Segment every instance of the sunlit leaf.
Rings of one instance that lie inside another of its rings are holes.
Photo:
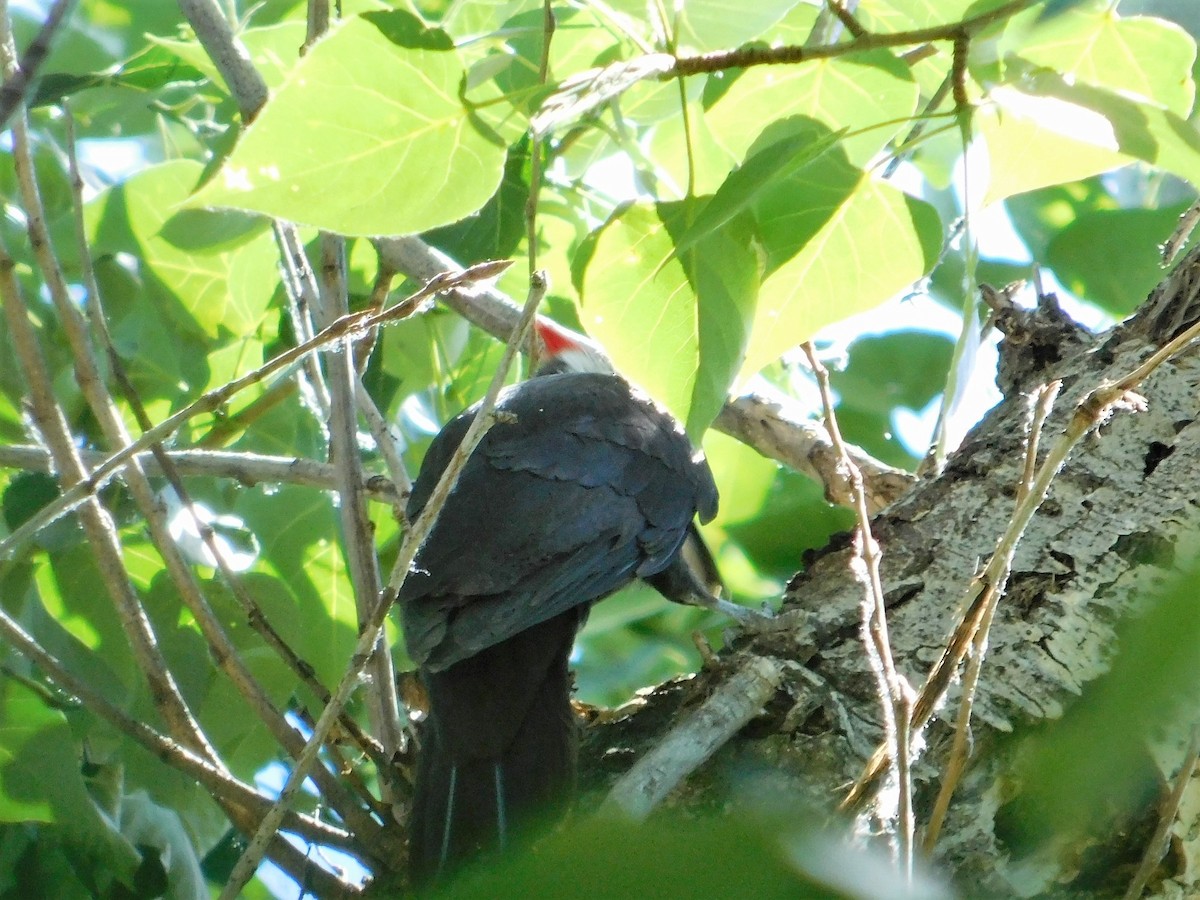
[[[904,65],[888,52],[873,52],[840,59],[821,60],[797,67],[761,66],[744,71],[709,112],[708,125],[730,153],[740,160],[766,127],[789,116],[804,116],[826,124],[831,131],[848,130],[847,154],[851,161],[862,165],[892,138],[915,112],[918,89]]]
[[[758,261],[750,246],[750,234],[746,220],[700,239],[693,248],[676,255],[674,239],[688,228],[689,208],[686,204],[663,204],[656,208],[639,205],[625,209],[602,229],[583,278],[581,318],[586,329],[604,345],[620,371],[665,404],[697,435],[715,416],[742,358],[758,282]]]
[[[840,153],[829,151],[788,176],[755,203],[755,213],[768,258],[768,275],[763,283],[753,330],[741,376],[743,380],[827,325],[882,303],[931,271],[940,252],[941,226],[934,209],[857,170]]]
[[[1036,65],[1043,66],[1073,80],[1116,92],[1137,96],[1185,117],[1190,113],[1195,94],[1193,79],[1179,74],[1189,72],[1196,58],[1196,43],[1181,27],[1165,20],[1143,17],[1122,18],[1106,0],[1087,0],[1054,17],[1045,17],[1041,8],[1030,10],[1010,22],[1000,46],[1001,54],[1011,54]]]
[[[425,29],[409,14],[397,12],[351,18],[322,40],[297,64],[214,177],[193,199],[197,205],[233,207],[313,225],[348,235],[410,234],[455,221],[479,209],[499,186],[505,157],[504,143],[481,125],[459,97],[463,69],[445,34]]]

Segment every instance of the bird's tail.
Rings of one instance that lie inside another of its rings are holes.
[[[428,887],[478,853],[505,849],[539,821],[556,819],[565,811],[574,787],[577,749],[577,725],[570,707],[571,681],[567,663],[581,611],[572,610],[439,672],[422,673],[430,695],[430,709],[423,735],[410,824],[410,873],[415,887]]]

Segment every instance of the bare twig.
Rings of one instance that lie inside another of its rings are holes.
[[[867,31],[854,17],[852,10],[840,0],[827,0],[826,6],[846,30],[853,38],[860,39],[868,35]]]
[[[144,473],[133,458],[126,466],[125,478],[182,601],[194,617],[216,663],[248,705],[281,744],[295,754],[304,745],[301,735],[289,724],[250,671],[206,597],[173,538],[166,517]],[[151,451],[202,538],[220,574],[257,632],[320,698],[329,692],[318,682],[311,666],[301,661],[272,626],[230,565],[209,524],[200,520],[180,476],[160,445],[154,444]],[[71,344],[78,380],[108,442],[119,447],[128,443],[131,437],[104,386],[79,313],[68,297],[62,275],[50,259],[42,262],[60,320]],[[108,356],[109,365],[141,428],[149,429],[151,422],[112,342],[87,243],[83,220],[82,184],[75,156],[72,119],[68,112],[68,160],[72,175],[77,241],[88,293],[87,304],[93,327]],[[332,806],[366,835],[373,834],[371,819],[362,816],[354,799],[327,773],[318,773],[317,780]],[[346,716],[342,723],[347,732],[357,738],[363,751],[378,761],[381,757],[379,746],[367,738],[355,722]],[[48,233],[35,242],[50,247]],[[26,204],[36,204],[36,197],[29,196]],[[18,165],[27,163],[18,152]]]
[[[254,66],[246,48],[235,36],[216,0],[179,0],[179,6],[206,52],[213,61],[238,105],[244,125],[252,121],[268,98],[268,89],[261,75]]]
[[[693,56],[676,57],[669,53],[652,53],[586,71],[567,79],[532,118],[531,126],[535,135],[546,136],[613,99],[640,81],[649,79],[666,80],[683,76],[711,73],[763,65],[785,65],[848,56],[876,49],[925,45],[934,42],[949,41],[962,46],[980,30],[1033,5],[1039,0],[1011,0],[1007,3],[959,21],[933,27],[890,33],[864,32],[847,40],[816,46],[751,46]]]
[[[303,56],[319,38],[328,30],[330,21],[330,7],[329,0],[308,0],[306,21],[307,27],[305,42],[299,50]]]
[[[881,551],[872,533],[862,476],[848,455],[837,423],[828,373],[817,357],[810,341],[802,345],[816,379],[823,403],[826,429],[851,483],[857,523],[854,572],[864,589],[863,622],[867,654],[877,679],[886,737],[899,796],[897,854],[907,881],[911,882],[913,869],[913,839],[915,828],[912,803],[911,758],[910,734],[912,711],[912,688],[896,669],[891,650],[886,614],[886,605],[880,573]]]
[[[166,439],[191,418],[218,409],[241,391],[292,365],[311,352],[323,351],[346,335],[395,321],[409,312],[422,299],[484,279],[494,278],[509,262],[487,261],[461,271],[440,273],[402,303],[377,313],[369,311],[347,314],[310,340],[284,351],[257,369],[206,393],[189,405],[156,424],[127,446],[109,456],[86,477],[66,488],[53,503],[48,504],[0,543],[0,559],[10,553],[47,525],[74,509],[94,495],[129,458]]]
[[[758,452],[814,479],[824,486],[825,497],[829,502],[850,508],[854,502],[854,492],[846,470],[840,464],[840,456],[822,425],[810,420],[794,401],[781,397],[770,398],[752,393],[728,400],[713,425],[716,429],[747,444]],[[880,462],[858,447],[843,442],[844,450],[860,472],[869,513],[875,515],[908,491],[918,480],[911,473]]]
[[[27,47],[16,66],[5,74],[4,82],[0,89],[0,128],[4,127],[15,111],[20,107],[36,78],[38,70],[48,54],[56,32],[74,5],[74,0],[57,0],[47,12],[47,16],[38,33]]]
[[[967,763],[973,705],[992,624],[1002,591],[989,587],[982,596],[983,610],[972,638],[974,652],[970,657],[962,683],[960,703],[955,732],[943,774],[942,781],[923,840],[923,851],[929,856],[935,846],[952,798]],[[1044,423],[1049,414],[1060,387],[1059,382],[1052,382],[1039,390],[1029,431],[1021,480],[1017,488],[1016,505],[1018,509],[1032,491],[1035,477],[1038,448]],[[1006,584],[1009,572],[1005,569],[998,580],[999,584]]]
[[[319,302],[317,282],[295,228],[276,219],[272,224],[280,254],[284,291],[288,301],[287,308],[296,342],[306,342],[315,335],[312,315]],[[331,403],[318,358],[314,356],[307,356],[300,372],[296,375],[302,401],[310,408],[318,422],[324,424],[329,420]]]
[[[538,271],[538,237],[537,224],[538,204],[542,183],[542,173],[545,151],[544,141],[535,133],[530,134],[530,174],[529,191],[525,208],[526,237],[529,278],[533,279]],[[541,53],[539,63],[539,84],[545,85],[549,70],[550,48],[556,25],[556,21],[550,0],[543,1]],[[533,372],[538,368],[539,340],[535,331],[531,329],[525,350],[528,360],[528,371]]]
[[[1185,246],[1197,224],[1200,223],[1200,200],[1190,206],[1180,217],[1178,224],[1170,237],[1164,243],[1161,250],[1161,258],[1164,265],[1172,263]]]
[[[359,627],[367,620],[381,591],[381,576],[371,528],[366,511],[362,462],[358,449],[356,388],[357,378],[352,366],[353,350],[349,336],[341,338],[341,352],[326,357],[331,404],[330,435],[330,457],[338,473],[339,511],[350,579],[353,587]],[[391,760],[405,744],[405,736],[400,722],[390,646],[380,633],[369,664],[371,676],[366,692],[368,710],[374,731],[383,745],[385,758]],[[322,321],[331,323],[348,312],[348,291],[345,278],[345,243],[343,238],[323,232],[320,239],[322,257],[320,291]],[[394,769],[385,764],[378,770],[385,803],[395,800]]]
[[[1193,729],[1192,739],[1179,769],[1170,795],[1160,810],[1159,820],[1154,833],[1146,846],[1141,862],[1124,895],[1124,900],[1139,900],[1155,869],[1166,854],[1173,824],[1190,781],[1195,771],[1200,753],[1200,729]]]
[[[602,812],[617,811],[635,820],[644,820],[671,790],[730,740],[771,698],[782,681],[782,666],[774,660],[758,656],[748,656],[727,676],[710,696],[616,781],[601,808]]]
[[[121,624],[158,708],[176,736],[215,763],[217,756],[184,701],[159,649],[158,641],[122,564],[119,540],[112,520],[94,497],[79,507],[80,519],[97,562],[100,575],[113,601]],[[77,454],[63,414],[52,393],[48,371],[30,324],[28,311],[14,276],[14,263],[5,251],[0,250],[0,304],[4,307],[12,341],[28,387],[38,427],[54,455],[56,471],[67,485],[86,482],[87,473]]]
[[[818,47],[785,46],[773,47],[747,47],[676,59],[673,69],[663,74],[663,78],[721,71],[760,65],[793,64],[809,60],[835,58],[875,49],[920,45],[938,41],[955,41],[964,33],[971,35],[1032,5],[1039,0],[1011,0],[1009,2],[957,22],[925,28],[889,33],[874,33],[866,32],[847,41]]]
[[[120,622],[157,707],[175,736],[218,765],[218,758],[186,704],[159,650],[158,642],[144,608],[123,567],[120,544],[113,521],[95,498],[80,506],[80,520],[98,565],[99,574],[114,604]],[[55,460],[55,469],[66,486],[86,482],[89,474],[80,459],[63,412],[55,397],[46,363],[31,324],[31,317],[14,273],[15,265],[7,250],[0,248],[0,302],[3,306],[16,359],[29,390],[31,407],[38,427]],[[13,125],[14,151],[26,161],[17,169],[22,193],[28,202],[27,221],[36,257],[49,278],[61,273],[45,236],[43,216],[29,156],[23,111]],[[7,5],[0,2],[0,54],[5,74],[11,74],[16,64]]]
[[[272,484],[290,484],[325,490],[336,490],[336,472],[330,464],[304,458],[263,455],[247,452],[173,449],[164,451],[180,475],[228,479],[241,485]],[[0,467],[45,472],[53,472],[51,455],[44,448],[29,444],[0,444]],[[372,475],[367,478],[365,489],[369,498],[376,502],[391,504],[404,503],[406,492],[398,489],[390,479],[381,475]],[[162,474],[158,461],[148,451],[134,457],[148,474]],[[106,452],[84,449],[80,454],[86,466],[94,466],[109,457]]]

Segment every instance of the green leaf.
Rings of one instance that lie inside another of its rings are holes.
[[[838,396],[837,414],[842,433],[847,440],[862,447],[877,458],[897,466],[912,467],[915,462],[913,455],[893,433],[896,409],[922,410],[943,391],[953,355],[954,341],[944,335],[914,329],[858,338],[851,343],[845,368],[830,372],[831,383]]]
[[[758,283],[758,260],[752,248],[748,216],[696,242],[695,247],[676,255],[674,236],[687,231],[692,204],[632,205],[613,217],[600,233],[583,277],[581,321],[587,331],[601,342],[620,371],[659,400],[688,426],[689,434],[698,435],[715,417],[742,359]]]
[[[1045,260],[1063,284],[1074,294],[1100,306],[1117,318],[1122,318],[1132,312],[1165,276],[1158,247],[1177,225],[1179,218],[1188,204],[1160,209],[1126,209],[1097,211],[1080,216],[1070,223],[1049,242]]]
[[[1121,18],[1107,0],[1089,0],[1050,18],[1039,8],[1026,11],[1011,21],[1000,44],[1001,55],[1010,55],[1051,70],[1074,81],[1142,98],[1184,117],[1190,113],[1195,94],[1195,85],[1188,73],[1196,59],[1196,42],[1179,26],[1165,20],[1146,17]]]
[[[1051,241],[1075,219],[1094,212],[1119,208],[1117,201],[1107,190],[1101,177],[1092,178],[1049,187],[1013,196],[1005,200],[1005,208],[1018,234],[1028,249],[1033,259],[1045,259]]]
[[[944,335],[915,330],[860,337],[850,344],[848,361],[843,369],[830,372],[831,383],[839,396],[839,407],[854,408],[879,415],[888,415],[898,407],[919,411],[941,392],[952,356],[954,341]]]
[[[969,17],[985,13],[1010,1],[1008,0],[875,0],[862,6],[860,21],[872,31],[894,32],[948,25]]]
[[[1127,164],[1131,158],[1119,152],[1110,123],[1103,115],[1054,98],[1033,95],[1005,86],[993,90],[990,95],[993,104],[979,109],[974,120],[978,133],[986,145],[989,173],[984,203],[988,204],[1013,195],[1047,186],[1080,180]]]
[[[717,416],[743,363],[753,322],[761,275],[760,254],[754,240],[752,218],[746,214],[728,222],[725,227],[679,255],[696,296],[698,307],[699,362],[686,427],[693,439],[701,435]],[[681,204],[665,209],[665,221],[673,233],[686,219],[683,214],[687,206]]]
[[[863,174],[835,147],[793,173],[755,203],[755,212],[768,261],[753,330],[740,376],[743,380],[829,324],[878,305],[931,271],[941,250],[941,224],[933,208]]]
[[[505,166],[503,179],[498,190],[479,211],[455,223],[425,233],[423,237],[427,242],[449,254],[460,265],[466,266],[485,260],[512,257],[525,233],[525,208],[529,195],[527,167],[529,162],[528,150],[524,147],[510,154]]]
[[[705,453],[721,493],[718,514],[709,527],[725,528],[754,518],[766,503],[780,465],[774,461],[760,454],[741,442],[714,429],[706,433],[704,440]]]
[[[263,584],[266,605],[272,612],[270,622],[295,651],[315,668],[320,679],[328,685],[335,684],[347,664],[357,632],[357,615],[352,588],[346,572],[340,548],[333,538],[338,532],[337,517],[327,496],[290,485],[274,492],[244,491],[238,494],[235,512],[240,514],[263,544],[259,571],[274,578]]]
[[[1031,78],[1023,91],[1006,85],[995,89],[990,96],[995,105],[981,109],[975,121],[987,145],[990,174],[985,203],[1044,186],[1078,180],[1140,160],[1200,186],[1200,138],[1191,124],[1170,111],[1135,101],[1103,89],[1067,84],[1056,75],[1045,73]]]
[[[833,534],[853,528],[854,516],[850,510],[828,504],[820,486],[809,477],[782,467],[776,467],[775,477],[755,516],[727,524],[725,529],[761,574],[786,580],[790,578],[801,568],[805,551],[825,545]]]
[[[150,167],[99,197],[88,209],[88,219],[94,223],[94,252],[110,254],[125,252],[138,256],[170,296],[150,307],[171,315],[174,321],[195,333],[196,328],[208,338],[249,335],[259,328],[278,282],[278,251],[264,223],[249,222],[241,213],[178,209],[194,186],[202,170],[199,164],[183,160]],[[118,323],[127,314],[142,315],[146,306],[118,296],[112,313]]]
[[[6,677],[0,684],[0,822],[40,821],[44,822],[71,821],[87,814],[91,805],[84,788],[75,742],[63,713],[48,706],[45,699],[27,687]]]
[[[693,0],[682,5],[676,38],[680,46],[703,52],[734,47],[757,38],[784,18],[790,9],[796,5],[796,0],[760,0],[754,3],[745,3],[738,0]]]
[[[193,205],[234,207],[357,236],[415,233],[455,221],[479,209],[497,189],[502,175],[506,147],[458,99],[465,73],[444,34],[426,29],[408,13],[395,12],[349,19],[312,48],[296,66],[240,140],[215,177],[193,197]]]
[[[694,247],[697,242],[717,232],[738,215],[751,207],[760,196],[774,189],[778,179],[786,179],[829,149],[840,136],[829,131],[814,121],[801,118],[795,125],[800,133],[773,141],[753,154],[741,167],[732,172],[676,243],[676,254],[680,255]],[[774,123],[770,132],[774,134],[780,123]]]
[[[709,112],[707,125],[734,157],[742,160],[763,129],[782,118],[802,115],[826,124],[833,131],[847,130],[852,137],[846,139],[848,159],[862,166],[906,125],[915,111],[919,90],[903,63],[884,50],[839,59],[819,60],[795,67],[761,66],[744,71]]]
[[[681,262],[672,259],[674,244],[655,206],[631,205],[610,220],[601,231],[583,279],[581,321],[588,333],[603,345],[619,371],[660,401],[683,422],[689,415],[699,357],[699,326],[695,297]]]
[[[760,900],[846,900],[880,900],[898,897],[895,874],[885,861],[862,849],[853,850],[795,824],[811,822],[816,818],[790,799],[793,815],[785,821],[771,821],[746,810],[724,811],[719,820],[693,819],[667,811],[642,824],[619,817],[583,817],[539,841],[537,853],[512,853],[490,866],[482,866],[464,874],[447,894],[460,900],[535,897],[581,900],[593,898],[653,897],[668,900],[745,897]],[[759,785],[751,775],[744,791],[764,804],[781,802],[778,784],[763,777]],[[946,888],[920,873],[907,895],[940,900],[950,896]],[[604,873],[600,888],[595,880],[581,877],[581,872]],[[715,778],[733,778],[737,771],[719,772]]]

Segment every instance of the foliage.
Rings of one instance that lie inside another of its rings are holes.
[[[976,344],[928,330],[934,308],[966,319],[965,336],[977,332],[976,282],[1028,276],[1028,261],[988,247],[983,224],[1003,211],[1029,253],[1095,323],[1126,315],[1161,277],[1155,250],[1200,186],[1200,139],[1194,126],[1197,9],[1156,3],[861,0],[853,16],[870,37],[945,26],[942,39],[873,45],[784,65],[721,66],[684,78],[631,77],[610,91],[579,77],[653,52],[680,56],[849,40],[845,27],[812,2],[719,3],[559,2],[544,75],[542,6],[533,0],[346,0],[328,35],[305,52],[304,2],[237,3],[239,36],[272,93],[252,122],[174,4],[85,0],[62,27],[30,97],[31,149],[54,249],[78,302],[91,264],[115,349],[151,421],[158,421],[296,343],[269,216],[295,221],[318,268],[318,229],[347,236],[349,308],[368,305],[378,268],[370,237],[418,234],[461,264],[530,254],[524,213],[535,172],[529,119],[573,79],[578,103],[548,120],[536,223],[537,262],[551,274],[547,311],[601,340],[620,370],[667,405],[706,446],[723,496],[722,513],[706,532],[734,596],[759,603],[802,566],[802,554],[851,522],[813,484],[710,428],[728,394],[752,388],[811,403],[811,387],[792,351],[811,338],[844,360],[835,382],[845,434],[885,462],[913,469],[930,441],[928,430],[898,438],[899,423],[962,397]],[[176,897],[197,888],[198,861],[229,836],[230,823],[204,791],[55,687],[16,650],[0,645],[0,834],[0,894],[151,896],[166,876]],[[302,484],[246,486],[229,473],[188,479],[189,491],[252,547],[242,580],[285,641],[331,687],[346,667],[359,622],[332,495]],[[62,519],[0,563],[0,607],[67,667],[136,719],[163,726],[79,528]],[[187,701],[232,774],[246,782],[287,756],[217,670],[128,493],[114,486],[101,496],[118,526],[125,566]],[[500,353],[495,341],[438,307],[382,331],[363,377],[375,403],[399,435],[411,473],[438,424],[481,395]],[[699,628],[719,642],[720,622],[635,588],[597,607],[579,648],[581,693],[606,703],[698,664],[690,633]],[[304,390],[286,377],[256,383],[182,425],[170,444],[325,460],[329,435]],[[0,239],[15,262],[56,396],[79,447],[110,450],[77,382],[63,324],[49,300],[25,227],[31,209],[8,162],[0,168]],[[251,629],[209,557],[192,557],[207,597],[254,675],[281,707],[319,711],[319,703]],[[53,500],[55,482],[0,459],[0,540]],[[25,380],[0,320],[0,446],[32,442]],[[80,253],[67,154],[64,108],[69,105],[88,189],[81,219],[91,262]],[[374,505],[370,513],[385,571],[402,537],[388,506]],[[17,46],[27,45],[41,20],[25,5],[14,10]],[[954,23],[974,22],[962,70],[952,67]],[[496,285],[513,297],[526,295],[525,267],[514,265]],[[382,472],[379,450],[364,437],[366,468]],[[113,388],[124,421],[135,422],[133,405]],[[355,761],[374,787],[371,764]]]

